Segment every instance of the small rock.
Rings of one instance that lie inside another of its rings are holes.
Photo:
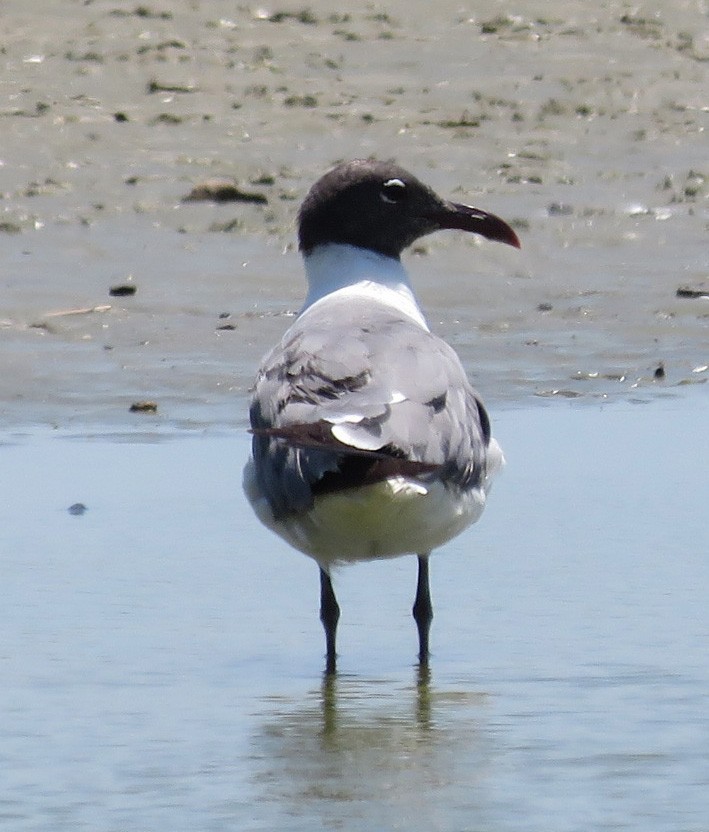
[[[152,125],[166,124],[167,125],[176,125],[181,124],[186,120],[185,118],[172,113],[161,113],[152,119],[149,123]]]
[[[151,80],[147,86],[147,91],[149,94],[160,93],[192,93],[197,91],[197,86],[192,83],[182,84],[180,83],[162,82],[155,80]]]
[[[573,206],[563,203],[554,202],[548,205],[547,212],[549,216],[565,216],[572,215],[574,211]]]
[[[676,296],[679,298],[686,298],[690,299],[701,298],[709,298],[709,288],[696,288],[685,286],[681,286],[676,291]]]
[[[157,403],[153,401],[138,401],[130,405],[129,412],[140,413],[157,413]]]
[[[131,296],[136,294],[137,288],[134,284],[122,284],[110,287],[109,291],[109,295],[117,297],[124,296]]]
[[[188,195],[182,199],[186,202],[197,201],[213,201],[218,203],[233,202],[243,202],[257,204],[267,204],[267,199],[264,194],[257,192],[244,192],[232,180],[215,178],[196,185]]]

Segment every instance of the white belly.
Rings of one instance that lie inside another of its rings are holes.
[[[479,518],[484,508],[486,498],[485,489],[475,489],[461,494],[447,489],[438,481],[424,487],[417,482],[398,477],[362,488],[348,490],[317,497],[313,507],[306,513],[275,521],[265,499],[255,491],[255,479],[250,465],[245,472],[244,486],[247,496],[261,521],[297,549],[312,557],[326,569],[333,563],[391,557],[404,554],[426,554],[454,537]]]

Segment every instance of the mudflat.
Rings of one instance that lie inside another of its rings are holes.
[[[453,343],[486,399],[519,401],[535,396],[631,398],[706,380],[709,375],[709,270],[706,253],[709,20],[696,2],[620,3],[525,3],[522,15],[507,15],[498,3],[477,3],[472,13],[454,2],[368,5],[345,12],[334,2],[240,6],[215,2],[9,2],[3,8],[0,180],[0,240],[3,250],[0,292],[0,424],[104,427],[158,421],[180,426],[244,424],[246,395],[258,360],[298,310],[305,289],[294,239],[296,208],[312,182],[335,161],[357,157],[394,158],[444,195],[494,211],[515,225],[524,247],[519,252],[450,234],[428,237],[407,256],[408,266],[432,327]],[[129,411],[139,403],[156,404],[155,410]]]

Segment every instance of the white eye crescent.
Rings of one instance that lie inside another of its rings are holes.
[[[406,186],[404,182],[397,178],[393,178],[384,182],[380,194],[383,201],[392,204],[400,202],[405,198],[406,192]]]

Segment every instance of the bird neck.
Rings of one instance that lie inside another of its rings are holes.
[[[317,246],[303,257],[308,285],[308,291],[301,314],[310,307],[335,293],[367,298],[390,306],[413,319],[424,328],[428,328],[411,286],[408,274],[400,260],[366,249],[347,244],[330,243]]]

